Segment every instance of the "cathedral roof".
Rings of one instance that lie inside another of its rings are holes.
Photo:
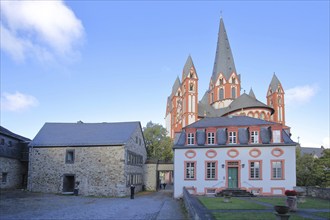
[[[256,98],[251,97],[251,96],[244,93],[233,101],[225,110],[225,112],[223,115],[227,114],[231,112],[243,109],[252,108],[265,108],[270,109],[273,114],[274,110],[274,109],[256,99]]]
[[[232,112],[243,109],[256,108],[265,108],[270,109],[273,115],[274,109],[256,99],[256,98],[246,94],[245,93],[240,96],[233,101],[228,107],[224,108],[216,109],[208,103],[208,92],[206,92],[203,97],[201,101],[198,104],[198,116],[201,117],[218,117],[227,115]]]
[[[189,76],[190,70],[192,66],[194,69],[195,69],[191,56],[189,55],[183,69],[183,76],[182,80],[188,76]],[[197,73],[196,74],[197,76]]]
[[[181,83],[179,77],[177,77],[172,88],[172,90],[171,99],[174,95],[175,97],[175,94],[180,87],[181,87]]]
[[[251,87],[249,94],[249,96],[256,99],[256,97]]]
[[[226,79],[228,80],[231,74],[234,72],[236,73],[236,69],[235,67],[234,60],[229,42],[225,28],[224,23],[222,17],[220,20],[220,26],[218,35],[218,39],[215,58],[212,77],[212,81],[214,82],[218,79],[219,73],[223,73]]]
[[[275,73],[274,72],[270,85],[269,85],[270,87],[272,92],[275,92],[280,84],[281,84]]]

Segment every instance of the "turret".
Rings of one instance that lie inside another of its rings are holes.
[[[285,125],[285,115],[284,90],[280,82],[274,72],[270,85],[268,89],[267,96],[267,105],[273,108],[275,113],[271,116],[270,120],[278,123]]]
[[[182,82],[183,94],[182,98],[183,108],[183,116],[182,127],[184,127],[196,121],[197,121],[198,115],[198,76],[192,60],[191,56],[189,55],[183,69],[182,76]]]

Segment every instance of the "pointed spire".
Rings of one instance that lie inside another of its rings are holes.
[[[249,93],[249,96],[256,99],[256,97],[253,91],[252,86]]]
[[[280,84],[281,86],[281,84],[275,73],[276,72],[274,72],[271,82],[269,86],[270,87],[272,92],[275,92],[277,89]]]
[[[195,69],[190,53],[189,55],[183,69],[183,75],[182,80],[184,80],[184,78],[185,78],[189,75],[191,67],[193,67]]]
[[[225,78],[228,80],[232,72],[236,72],[236,70],[232,53],[227,35],[224,24],[222,17],[220,20],[220,24],[218,36],[218,40],[217,44],[216,53],[213,71],[212,78],[214,82],[217,78],[220,72],[224,74]]]
[[[175,96],[175,94],[180,87],[181,87],[181,83],[179,78],[177,75],[177,77],[172,88],[172,92],[171,97]]]

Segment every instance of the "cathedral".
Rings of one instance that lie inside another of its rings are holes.
[[[208,89],[200,100],[198,96],[198,75],[191,56],[189,55],[183,69],[181,79],[177,77],[172,88],[172,91],[167,100],[165,120],[166,122],[166,128],[170,137],[174,140],[175,133],[179,133],[185,127],[201,119],[208,117],[215,117],[248,116],[274,122],[281,124],[285,127],[285,117],[284,90],[280,82],[275,73],[270,81],[268,89],[266,93],[267,105],[257,99],[252,89],[248,93],[241,94],[241,76],[237,73],[233,56],[223,20],[221,17],[216,51],[213,72],[211,76]]]

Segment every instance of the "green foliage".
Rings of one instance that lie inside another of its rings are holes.
[[[325,187],[330,186],[330,149],[325,149],[323,152],[323,156],[319,158],[315,158],[311,155],[305,153],[302,157],[300,151],[301,149],[297,148],[296,153],[296,166],[297,186],[318,186]]]
[[[253,209],[257,210],[262,209],[266,209],[266,207],[258,204],[245,201],[238,198],[233,197],[231,198],[231,202],[227,203],[223,202],[224,198],[222,197],[200,197],[198,198],[201,202],[206,208],[211,210],[214,209],[221,209],[225,210],[236,209],[242,209],[240,210],[249,209]]]
[[[153,123],[151,121],[147,123],[146,127],[143,128],[143,131],[145,139],[147,151],[147,155],[148,159],[164,160],[169,161],[173,159],[173,155],[172,146],[173,144],[171,138],[167,136],[167,132],[166,130],[162,125]]]

